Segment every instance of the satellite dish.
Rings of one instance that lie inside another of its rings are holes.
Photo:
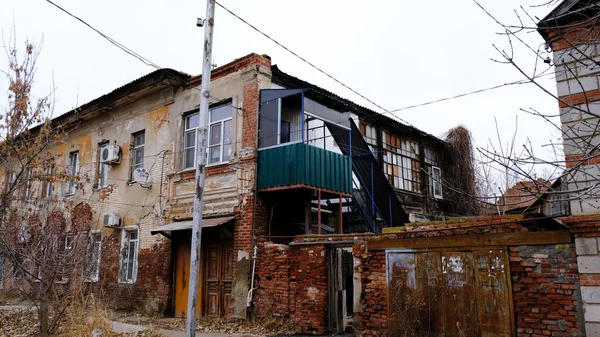
[[[132,180],[142,185],[146,185],[150,184],[150,178],[149,180],[150,175],[148,171],[142,168],[136,168],[133,173]]]

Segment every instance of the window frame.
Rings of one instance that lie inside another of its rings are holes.
[[[84,282],[88,282],[95,283],[99,281],[100,268],[102,249],[103,232],[100,230],[92,230],[90,232],[88,249],[86,253],[86,262],[84,268]],[[90,264],[91,258],[94,258],[93,254],[98,254],[95,257],[94,265],[95,269],[90,271]],[[96,240],[96,237],[99,237],[99,240]],[[96,252],[93,248],[97,248]]]
[[[52,195],[52,183],[51,178],[54,174],[54,167],[52,166],[47,166],[44,171],[46,176],[47,181],[44,181],[42,185],[42,199],[47,199],[51,197]]]
[[[124,284],[133,284],[137,281],[139,247],[140,241],[140,230],[138,226],[131,226],[127,227],[124,227],[122,231],[121,246],[121,251],[119,261],[119,283]],[[130,259],[130,252],[131,254],[130,246],[132,242],[135,243],[135,247],[133,259]],[[132,240],[130,237],[130,234],[136,232],[137,238]],[[129,276],[129,269],[131,266],[131,279]],[[125,271],[121,270],[125,267]],[[122,253],[125,252],[126,256]],[[130,260],[132,263],[130,266]]]
[[[69,153],[69,176],[74,179],[78,173],[80,164],[79,161],[79,151],[73,151]],[[77,188],[77,184],[72,180],[67,182],[67,187],[66,196],[71,196],[76,194]],[[75,158],[75,162],[73,162],[73,158]]]
[[[95,189],[101,189],[105,188],[109,186],[108,181],[108,170],[109,164],[105,164],[101,162],[101,150],[102,146],[109,143],[108,139],[98,143],[97,146],[97,154],[96,158],[97,158],[96,170]]]
[[[441,181],[441,169],[437,166],[432,166],[434,165],[430,166],[429,179],[430,185],[429,189],[432,196],[436,199],[443,199],[443,185]],[[436,193],[436,186],[439,187],[439,193]],[[436,174],[433,172],[439,172],[437,173],[437,177],[436,179]]]
[[[217,104],[209,108],[209,112],[207,128],[206,162],[206,166],[214,166],[228,163],[231,159],[232,147],[235,142],[233,140],[234,136],[233,115],[233,108],[232,101],[228,100],[227,102]],[[183,130],[182,157],[182,170],[190,170],[196,167],[196,151],[198,132],[200,124],[199,116],[199,112],[195,111],[184,115]],[[231,113],[228,117],[212,122],[211,123],[213,111],[222,108],[227,108],[228,106]],[[211,144],[212,128],[215,125],[220,125],[220,140],[218,144]],[[219,161],[210,163],[210,149],[219,145]],[[231,139],[229,143],[225,143],[225,123],[231,120]],[[198,126],[194,127],[188,127],[188,120],[193,116],[198,116]],[[186,153],[189,149],[194,153],[193,158],[193,163],[188,163]],[[186,146],[187,135],[193,133],[194,135],[194,145],[187,144]],[[228,159],[224,161],[224,149],[226,145],[230,145]]]
[[[388,131],[382,130],[383,172],[386,176],[392,187],[398,189],[411,193],[422,194],[422,190],[423,182],[421,178],[421,161],[420,144],[418,141],[408,138],[405,139],[395,135]],[[405,143],[409,143],[405,146],[410,149],[403,148]]]
[[[133,174],[136,168],[144,168],[145,144],[145,130],[142,130],[131,134],[131,139],[130,162],[130,181],[133,181]],[[137,157],[137,152],[141,152],[141,162],[137,163],[135,162]],[[143,143],[136,145],[136,141],[138,137],[143,137]]]
[[[377,135],[378,137],[377,127],[375,126],[361,121],[359,125],[359,130],[365,141],[376,159],[378,159],[377,155],[379,151],[378,147],[378,142]]]
[[[29,167],[26,171],[26,178],[23,195],[25,200],[29,200],[31,198],[32,186],[32,181],[33,169]]]

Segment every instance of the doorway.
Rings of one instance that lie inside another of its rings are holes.
[[[329,263],[328,267],[329,291],[328,307],[329,309],[329,331],[333,333],[343,333],[350,322],[352,322],[353,314],[354,291],[353,277],[354,267],[352,251],[352,247],[334,247],[329,250]]]
[[[197,313],[197,317],[218,318],[226,317],[228,308],[232,302],[233,262],[233,244],[231,240],[204,243],[201,255],[202,260],[199,278]],[[190,255],[191,249],[190,232],[178,236],[174,248],[175,257],[174,262],[174,317],[187,317],[189,279],[190,273]]]

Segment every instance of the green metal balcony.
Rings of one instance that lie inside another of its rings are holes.
[[[352,194],[352,163],[350,157],[299,142],[258,150],[258,191],[278,190],[302,187],[313,188],[330,192],[344,194]]]

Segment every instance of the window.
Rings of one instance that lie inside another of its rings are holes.
[[[100,262],[101,258],[102,238],[102,231],[92,231],[90,237],[90,243],[88,247],[84,272],[84,280],[87,282],[98,282],[99,278]]]
[[[377,158],[378,147],[377,142],[377,132],[375,127],[362,122],[360,124],[360,131],[369,147],[376,158]]]
[[[428,177],[428,185],[429,195],[434,197],[437,199],[443,199],[441,176],[441,171],[438,165],[439,165],[437,152],[433,149],[428,147],[424,147],[424,159],[426,170]]]
[[[230,161],[232,138],[232,109],[231,104],[225,104],[214,108],[209,111],[208,140],[208,164],[215,164]],[[191,168],[195,166],[195,155],[197,138],[197,132],[199,125],[199,113],[194,113],[185,117],[183,155],[183,169]]]
[[[26,178],[24,195],[25,199],[29,199],[31,196],[32,180],[33,170],[31,169],[27,169],[26,174]]]
[[[230,105],[226,105],[210,110],[209,135],[208,151],[209,155],[208,160],[208,164],[214,164],[229,161],[231,149],[232,127],[232,111]]]
[[[51,196],[52,192],[52,181],[54,172],[54,168],[52,166],[48,166],[45,170],[45,174],[44,181],[42,188],[42,198],[48,198]]]
[[[98,144],[97,155],[97,176],[96,174],[97,183],[96,188],[103,188],[108,186],[108,172],[109,164],[105,164],[101,162],[101,153],[102,145],[107,144],[108,144],[108,141],[105,141]]]
[[[7,193],[10,192],[10,191],[14,184],[16,180],[16,173],[14,172],[9,171],[7,174],[6,184],[6,188],[5,189]]]
[[[73,241],[73,237],[71,233],[66,233],[65,236],[65,247],[64,245],[65,251],[72,249]]]
[[[145,135],[145,131],[140,131],[132,135],[132,147],[131,156],[132,160],[131,171],[131,177],[133,177],[133,174],[137,168],[143,168],[144,156]]]
[[[442,189],[441,176],[441,172],[440,168],[435,166],[431,166],[429,169],[429,188],[430,194],[434,196],[437,199],[441,199],[443,198]]]
[[[69,160],[68,173],[70,178],[67,184],[66,189],[66,195],[74,195],[76,192],[77,185],[75,180],[78,173],[79,167],[79,156],[77,151],[69,153]]]
[[[289,143],[290,141],[291,124],[290,122],[285,120],[281,120],[280,131],[280,142],[281,144],[285,143]]]
[[[1,291],[4,287],[4,279],[5,261],[4,256],[0,255],[0,289]]]
[[[134,283],[137,277],[137,258],[139,246],[139,230],[136,226],[135,228],[125,228],[122,232],[122,244],[120,258],[120,263],[119,282],[124,283]]]
[[[383,137],[384,157],[384,172],[387,176],[390,183],[393,187],[417,193],[421,193],[420,158],[419,144],[414,141],[402,139],[392,135],[385,131],[381,132]]]
[[[62,266],[59,267],[60,269],[57,276],[56,282],[66,282],[69,280],[70,268],[70,261],[69,254],[73,247],[73,237],[71,233],[66,233],[64,237],[64,250],[63,252],[64,256],[61,260]]]

